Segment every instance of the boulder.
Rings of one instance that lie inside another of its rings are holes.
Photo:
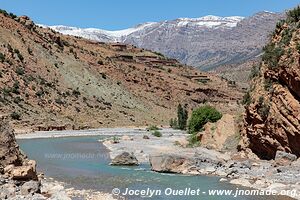
[[[176,155],[151,155],[149,160],[150,160],[151,169],[154,171],[158,172],[173,173],[181,173],[184,171],[188,171],[188,170],[192,164],[190,160],[191,159],[186,158]]]
[[[30,180],[37,180],[36,166],[36,162],[32,160],[31,160],[25,165],[21,166],[17,166],[12,169],[10,173],[11,173],[11,175],[12,179],[17,180],[21,180],[25,181]]]
[[[129,141],[133,141],[133,138],[127,135],[125,135],[121,137],[121,140]]]
[[[275,160],[283,160],[290,161],[292,162],[297,160],[297,156],[293,154],[282,151],[277,151],[275,156]]]
[[[132,153],[124,152],[114,158],[111,163],[111,165],[122,165],[135,166],[139,165],[138,161],[134,154]]]
[[[40,189],[41,183],[38,181],[29,181],[27,182],[26,182],[22,185],[20,190],[22,195],[34,194],[35,193],[40,193]]]
[[[143,139],[150,139],[149,136],[145,135],[144,134]]]
[[[10,183],[2,185],[0,187],[0,199],[9,199],[15,196],[16,194],[17,189],[15,185]]]

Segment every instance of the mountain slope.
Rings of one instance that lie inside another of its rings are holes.
[[[136,48],[132,45],[106,44],[69,36],[62,35],[52,30],[38,27],[26,16],[19,17],[9,16],[5,14],[0,14],[0,105],[0,113],[4,115],[10,115],[14,121],[15,127],[22,127],[26,126],[40,130],[88,128],[106,126],[128,126],[133,125],[138,126],[150,124],[168,124],[169,119],[174,115],[178,103],[188,104],[191,109],[203,102],[210,102],[226,112],[233,112],[237,107],[236,102],[241,96],[241,92],[216,76],[198,71],[190,67],[182,65],[175,60],[166,58],[155,53]]]
[[[142,24],[134,28],[121,31],[109,31],[93,29],[83,29],[61,26],[52,26],[51,28],[65,34],[75,35],[99,41],[118,41],[159,52],[172,58],[178,59],[183,63],[197,67],[203,70],[212,70],[222,65],[237,64],[248,60],[260,54],[264,43],[265,43],[269,34],[274,28],[276,23],[283,15],[267,12],[262,12],[248,18],[238,17],[227,17],[207,16],[193,19],[187,18],[181,18],[174,20]]]
[[[278,151],[284,151],[300,156],[300,148],[299,144],[300,140],[300,73],[300,7],[288,12],[287,19],[278,23],[274,32],[271,40],[264,49],[264,53],[262,57],[263,61],[260,65],[253,68],[251,75],[253,79],[250,91],[245,97],[246,104],[244,141],[245,147],[249,148],[260,157],[266,159],[273,159]]]

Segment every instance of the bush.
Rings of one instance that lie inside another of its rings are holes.
[[[265,79],[264,82],[264,88],[266,91],[270,91],[272,88],[273,84],[272,80],[268,78],[269,79]]]
[[[274,43],[271,43],[267,45],[263,48],[264,53],[262,57],[262,59],[265,63],[269,65],[270,68],[274,68],[278,67],[278,63],[280,59],[281,56],[283,55],[284,51],[281,47],[276,47]]]
[[[151,125],[147,128],[148,131],[152,131],[161,130],[155,125]]]
[[[21,119],[21,115],[18,113],[14,111],[14,112],[10,114],[12,115],[10,115],[13,120],[20,120]]]
[[[156,137],[162,137],[162,135],[160,131],[156,130],[152,132],[152,135]]]
[[[188,146],[191,147],[196,147],[201,145],[201,143],[198,139],[197,135],[195,134],[193,134],[189,136],[188,139]]]
[[[0,53],[0,62],[4,62],[5,60],[5,55],[2,53]]]
[[[19,75],[24,75],[25,72],[23,68],[21,67],[17,67],[15,72]]]
[[[258,113],[262,118],[264,120],[268,117],[270,109],[270,106],[264,102],[264,98],[261,96],[259,97],[258,106]]]
[[[249,78],[250,79],[252,79],[256,77],[260,76],[260,67],[258,66],[253,66],[250,73]]]
[[[207,106],[203,106],[193,111],[192,114],[191,118],[189,121],[188,129],[190,134],[194,134],[198,132],[203,129],[203,126],[208,122],[215,122],[221,119],[222,115],[218,110],[213,107],[206,105]]]
[[[98,60],[98,62],[96,62],[100,65],[103,65],[104,64],[102,60]]]
[[[19,81],[15,81],[12,88],[12,92],[16,94],[20,94],[19,89],[20,85],[19,87]]]
[[[79,92],[79,88],[77,88],[77,89],[72,91],[72,94],[77,97],[81,95],[80,90]]]
[[[178,124],[177,119],[175,119],[171,118],[170,123],[170,127],[174,129],[178,129]]]

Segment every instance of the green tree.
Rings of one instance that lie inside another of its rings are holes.
[[[222,115],[218,110],[211,106],[205,105],[207,106],[203,106],[193,111],[191,117],[189,121],[189,127],[188,125],[189,132],[190,134],[194,134],[198,132],[203,129],[203,126],[208,122],[215,122],[221,119]]]
[[[187,126],[188,112],[186,106],[182,107],[181,103],[180,105],[179,103],[177,110],[178,124],[178,128],[181,130],[185,130]]]

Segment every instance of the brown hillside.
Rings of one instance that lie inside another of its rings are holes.
[[[130,45],[99,43],[71,36],[65,36],[48,29],[42,28],[33,24],[28,17],[23,16],[16,18],[0,14],[0,87],[1,91],[0,98],[0,114],[5,115],[10,115],[14,120],[15,127],[24,128],[25,126],[41,130],[123,126],[141,126],[149,124],[155,124],[166,125],[174,114],[178,103],[188,104],[190,109],[204,102],[209,102],[215,105],[225,112],[236,112],[237,102],[241,96],[239,89],[216,76],[198,71],[190,67],[182,65],[175,60],[166,58],[159,54],[134,47]]]

